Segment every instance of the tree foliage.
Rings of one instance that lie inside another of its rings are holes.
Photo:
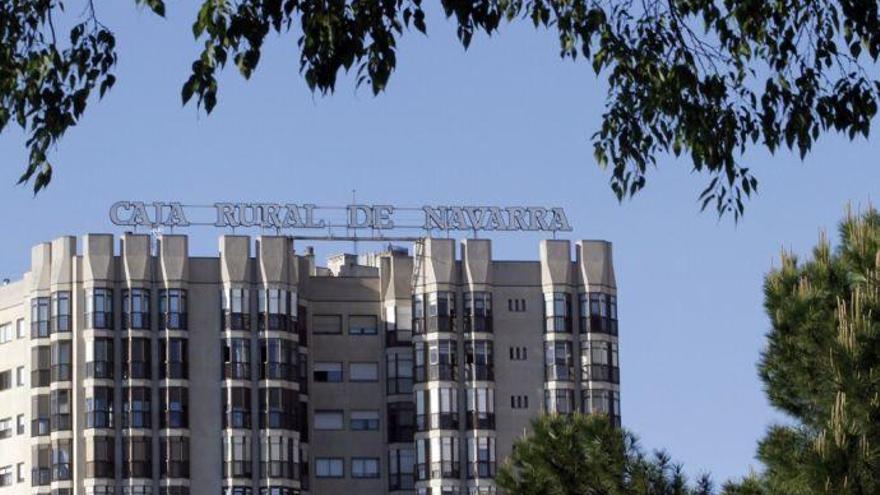
[[[500,468],[496,480],[498,487],[508,495],[711,495],[716,492],[708,476],[701,477],[694,483],[689,483],[680,465],[673,462],[668,454],[661,451],[646,455],[631,432],[611,426],[606,415],[547,415],[533,420],[531,432],[515,442],[513,451]],[[749,477],[737,483],[726,483],[719,492],[724,495],[763,495],[762,486],[757,478]]]
[[[648,172],[666,154],[685,155],[707,182],[700,197],[703,208],[742,215],[745,199],[757,190],[757,178],[741,161],[744,151],[754,146],[795,149],[804,157],[818,137],[833,130],[849,137],[867,136],[876,111],[880,83],[872,73],[880,53],[880,10],[875,0],[441,0],[442,13],[455,25],[459,42],[467,48],[478,34],[494,35],[504,23],[524,21],[557,33],[560,57],[588,62],[608,87],[600,126],[592,136],[595,160],[611,171],[610,185],[620,200],[633,195],[645,186]],[[291,34],[297,41],[300,71],[313,92],[332,93],[341,72],[354,71],[358,85],[368,85],[374,94],[383,91],[397,65],[397,40],[411,29],[427,33],[426,13],[420,0],[203,0],[192,28],[203,49],[181,91],[184,104],[192,99],[210,114],[218,101],[217,75],[231,60],[245,78],[258,67],[263,42],[270,33]],[[29,133],[30,162],[21,180],[34,179],[35,191],[47,185],[52,174],[45,150],[77,122],[96,83],[105,91],[114,83],[110,70],[116,59],[112,31],[98,22],[92,0],[67,0],[86,8],[89,19],[73,28],[68,40],[55,37],[52,13],[63,8],[64,0],[6,0],[0,8],[0,126],[12,118]],[[166,14],[164,0],[134,0],[160,15]]]
[[[765,478],[769,492],[790,495],[824,494],[863,495],[880,493],[880,214],[872,208],[861,214],[850,213],[840,226],[840,245],[834,250],[824,236],[813,251],[812,258],[802,263],[792,254],[783,254],[781,266],[765,278],[765,305],[773,326],[759,368],[771,403],[789,415],[793,424],[772,426],[759,446],[759,457],[766,466]]]

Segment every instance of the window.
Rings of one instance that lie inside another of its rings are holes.
[[[389,487],[389,491],[408,490],[412,490],[414,486],[415,451],[409,447],[405,449],[394,449],[389,451],[388,465]]]
[[[374,382],[378,381],[378,367],[377,363],[350,363],[350,381],[355,382]]]
[[[21,435],[25,434],[26,429],[25,420],[25,414],[19,414],[16,418],[16,434]]]
[[[582,409],[584,413],[593,414],[599,413],[608,415],[613,425],[620,426],[620,404],[619,393],[612,390],[598,389],[582,390]]]
[[[12,418],[5,418],[0,420],[0,439],[5,439],[10,437],[13,435],[12,424]]]
[[[284,436],[265,436],[261,438],[261,450],[260,454],[261,464],[261,470],[260,477],[265,478],[298,479],[298,458],[299,452],[297,442],[292,438]]]
[[[427,332],[455,332],[456,311],[455,296],[454,292],[441,291],[428,294]]]
[[[415,404],[410,400],[405,402],[392,402],[387,404],[387,417],[388,443],[412,443],[416,425],[415,418]]]
[[[580,294],[579,302],[580,310],[580,329],[581,333],[600,333],[614,335],[618,335],[617,310],[617,296],[598,292]]]
[[[293,327],[290,315],[289,304],[291,300],[289,291],[281,289],[267,289],[258,291],[258,304],[259,320],[258,327],[259,331],[287,331]]]
[[[493,346],[492,341],[486,340],[465,341],[466,379],[470,381],[489,380],[494,380],[494,369]]]
[[[574,362],[572,352],[572,343],[569,341],[553,341],[549,342],[545,342],[545,381],[572,381],[574,378]]]
[[[152,495],[152,485],[135,485],[133,486],[123,486],[122,495]]]
[[[259,401],[260,405],[260,428],[267,429],[283,429],[292,430],[296,429],[296,395],[293,390],[284,388],[271,387],[269,388],[261,388]]]
[[[268,379],[292,381],[296,381],[297,369],[297,365],[296,361],[298,354],[294,342],[286,339],[276,338],[271,338],[267,339],[263,339],[261,343],[262,364],[261,373],[261,379]]]
[[[545,412],[548,414],[572,414],[575,410],[574,395],[574,391],[570,389],[550,389],[544,391],[545,401]]]
[[[523,361],[527,360],[527,347],[522,347],[516,346],[518,347],[510,347],[509,352],[510,360],[514,360]]]
[[[56,341],[51,344],[51,376],[52,382],[61,382],[71,380],[71,359],[72,345],[70,341]]]
[[[86,396],[85,400],[86,406],[86,428],[113,428],[113,414],[114,392],[112,387],[95,387],[90,389],[86,389]]]
[[[395,353],[386,355],[386,390],[387,394],[411,394],[413,383],[413,361],[411,355],[405,354]]]
[[[150,293],[149,289],[136,288],[134,289],[123,290],[123,315],[122,320],[123,324],[123,328],[132,329],[150,329]]]
[[[20,366],[16,368],[16,385],[17,387],[21,387],[25,386],[25,368],[24,366]]]
[[[52,445],[52,481],[71,480],[71,466],[72,444],[72,440],[68,439],[66,440],[53,440]]]
[[[510,399],[511,409],[527,409],[529,406],[528,396],[524,395],[513,395]]]
[[[386,338],[386,347],[397,347],[401,346],[410,347],[412,338],[412,331],[410,327],[412,323],[412,309],[408,306],[398,306],[393,303],[387,303],[384,308],[384,321]]]
[[[52,390],[50,396],[50,404],[51,428],[53,432],[60,431],[66,431],[71,429],[71,391],[67,389]]]
[[[545,293],[545,333],[571,333],[571,299],[569,293],[555,292],[555,293]]]
[[[313,329],[312,333],[316,335],[323,334],[327,335],[334,334],[341,334],[342,332],[341,315],[314,315],[312,320],[313,324]]]
[[[252,474],[251,457],[251,441],[249,437],[233,436],[227,436],[223,438],[224,445],[224,455],[223,478],[251,478]]]
[[[128,380],[133,379],[150,379],[151,375],[151,343],[149,339],[145,338],[129,338],[124,344],[122,350],[122,358],[123,378]]]
[[[186,330],[188,326],[187,301],[187,291],[183,289],[167,289],[159,291],[159,330]]]
[[[31,337],[32,339],[49,337],[50,325],[50,299],[47,297],[38,297],[31,300]]]
[[[482,387],[480,388],[470,388],[466,389],[467,429],[495,429],[494,389]]]
[[[232,486],[230,487],[224,487],[222,495],[252,495],[252,487]]]
[[[415,395],[416,417],[416,427],[418,431],[425,431],[429,429],[458,429],[458,389],[454,387],[441,387],[417,391]]]
[[[13,328],[11,323],[8,323],[0,325],[0,344],[4,344],[13,341]]]
[[[224,428],[250,429],[251,425],[251,392],[250,388],[240,387],[222,388],[222,399],[224,406],[224,420],[223,424]]]
[[[105,288],[94,288],[86,298],[86,325],[91,328],[96,329],[113,329],[113,290]]]
[[[493,332],[492,317],[492,294],[488,292],[479,292],[465,292],[463,296],[464,300],[464,319],[465,331],[470,332]]]
[[[316,410],[314,416],[314,430],[343,430],[344,421],[343,412],[340,410]]]
[[[614,383],[619,383],[618,344],[614,342],[600,341],[582,342],[581,352],[582,360],[582,379],[590,381],[602,381]]]
[[[183,338],[169,338],[161,342],[160,350],[161,370],[161,377],[167,379],[188,379],[188,368],[187,339]]]
[[[314,367],[313,378],[315,382],[321,382],[336,383],[343,381],[342,363],[338,362],[315,362]]]
[[[223,329],[228,330],[235,330],[250,331],[250,297],[248,289],[240,288],[232,288],[227,290],[221,291],[222,313],[222,321]]]
[[[160,426],[163,428],[188,428],[188,387],[166,387],[160,389],[160,405],[161,409]]]
[[[315,474],[316,478],[340,478],[344,477],[344,462],[342,458],[315,458]]]
[[[457,355],[457,342],[453,340],[439,340],[426,343],[418,342],[414,345],[414,355],[415,363],[414,370],[416,382],[422,382],[426,380],[436,380],[457,381],[457,369],[458,362]],[[427,364],[427,374],[425,369]]]
[[[48,486],[52,478],[51,468],[52,464],[52,447],[48,444],[41,444],[32,447],[32,455],[33,459],[31,479],[32,486]]]
[[[60,291],[52,293],[52,312],[51,316],[53,332],[70,332],[71,328],[71,295],[69,291]]]
[[[467,476],[472,479],[477,478],[494,478],[496,466],[495,451],[495,438],[481,437],[467,438],[467,451],[468,457]]]
[[[8,465],[6,466],[0,467],[0,487],[5,487],[13,485],[13,465]]]
[[[25,338],[25,325],[24,320],[25,319],[21,318],[16,320],[15,324],[16,328],[16,337],[17,339],[21,339]]]
[[[86,443],[86,478],[114,478],[115,440],[113,436],[96,436],[89,439]]]
[[[51,381],[51,368],[52,360],[51,347],[47,345],[31,347],[31,387],[46,387],[50,385]],[[2,388],[2,373],[0,373],[0,391]]]
[[[516,298],[512,299],[508,299],[508,312],[526,312],[527,310],[526,303],[526,299]]]
[[[350,429],[353,431],[375,431],[379,430],[379,411],[375,410],[353,410],[350,414]]]
[[[114,348],[113,339],[107,338],[97,338],[92,341],[85,344],[86,364],[85,372],[86,378],[113,379],[114,355]]]
[[[151,460],[152,458],[151,438],[147,436],[131,436],[123,439],[123,478],[152,478]]]
[[[449,478],[459,478],[459,438],[456,436],[440,436],[417,442],[417,454],[421,458],[426,452],[428,460],[430,458],[430,468],[428,471],[430,479]]]
[[[351,474],[352,478],[379,478],[379,458],[361,458],[353,457],[351,460]]]
[[[123,389],[123,428],[151,428],[151,389],[146,387],[128,387]]]
[[[41,394],[32,396],[31,411],[32,424],[31,425],[31,436],[33,437],[50,435],[50,404],[51,400],[49,394]]]
[[[251,376],[250,351],[250,342],[248,339],[234,338],[223,341],[223,357],[224,361],[223,372],[223,379],[236,379],[249,380]]]
[[[160,439],[160,453],[162,460],[160,467],[160,475],[164,478],[188,478],[190,474],[189,451],[189,439],[186,437],[164,437]]]
[[[100,485],[86,486],[84,491],[86,495],[114,495],[115,490],[113,485],[103,484],[105,485]],[[125,495],[129,495],[129,489],[150,488],[148,485],[143,487],[124,487],[123,491]]]
[[[425,332],[425,320],[424,297],[422,294],[415,294],[412,299],[412,332],[415,334],[421,334]]]
[[[6,390],[12,388],[12,374],[11,370],[7,370],[0,373],[0,391]]]
[[[349,335],[377,335],[378,329],[377,317],[373,315],[353,315],[349,317]]]
[[[16,482],[19,483],[25,482],[26,475],[25,474],[25,462],[21,462],[16,465]]]

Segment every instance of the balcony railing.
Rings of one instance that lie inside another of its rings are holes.
[[[441,429],[455,430],[458,429],[459,419],[458,413],[452,412],[447,413],[435,413],[423,415],[416,415],[416,427],[417,431],[423,431]]]
[[[105,379],[113,379],[113,371],[114,365],[113,361],[94,361],[90,362],[87,362],[85,366],[85,374],[86,378]]]
[[[496,463],[493,461],[475,461],[467,464],[467,477],[470,479],[478,478],[483,479],[489,478],[490,479],[495,477],[496,467]]]
[[[188,313],[183,313],[170,312],[159,315],[159,330],[188,330]]]
[[[618,321],[607,316],[595,315],[590,315],[589,317],[580,317],[580,329],[581,333],[595,333],[613,335],[618,335]]]
[[[249,380],[251,376],[251,367],[250,363],[236,362],[228,362],[223,364],[223,379],[232,379]]]
[[[601,381],[613,383],[619,383],[619,368],[609,365],[598,364],[594,365],[585,365],[583,368],[583,379],[593,381]]]
[[[478,332],[493,333],[493,316],[476,316],[464,315],[464,327],[466,332]]]
[[[297,365],[288,363],[272,362],[262,363],[261,370],[261,379],[296,381],[298,368]]]
[[[495,429],[495,413],[469,411],[466,415],[466,427],[470,430],[483,430],[487,429],[490,430]]]

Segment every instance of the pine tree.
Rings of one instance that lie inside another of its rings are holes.
[[[649,455],[642,450],[635,436],[626,430],[613,427],[604,415],[548,415],[535,419],[532,424],[532,432],[517,441],[511,454],[499,470],[496,482],[506,495],[712,495],[712,484],[707,477],[700,478],[694,486],[689,484],[681,466],[673,462],[668,454],[662,451]]]
[[[840,226],[840,245],[834,250],[824,235],[814,250],[812,259],[802,263],[793,255],[784,252],[781,266],[767,275],[765,282],[765,306],[771,321],[768,345],[758,365],[771,403],[792,418],[788,424],[772,426],[760,444],[758,455],[766,467],[764,477],[770,494],[801,495],[827,494],[868,495],[880,493],[880,275],[880,216],[874,208],[860,214],[849,213]]]

